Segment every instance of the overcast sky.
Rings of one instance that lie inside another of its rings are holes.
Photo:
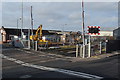
[[[34,24],[34,28],[37,29],[37,27],[41,24],[43,25],[43,29],[46,30],[58,30],[75,31],[81,31],[82,29],[82,19],[81,12],[82,14],[81,6],[81,2],[24,2],[23,5],[23,19],[24,23],[23,24],[24,28],[29,28],[31,27],[30,22],[30,6],[33,6],[33,14]],[[85,26],[87,30],[87,26],[101,26],[101,29],[104,30],[112,30],[118,27],[118,3],[116,2],[86,2],[84,3],[85,15]],[[18,20],[21,16],[22,15],[21,8],[22,3],[20,2],[3,2],[2,5],[2,25],[6,27],[10,27],[17,28],[17,18]],[[21,23],[19,19],[19,28],[21,28]]]

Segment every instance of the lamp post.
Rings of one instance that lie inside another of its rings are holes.
[[[64,26],[68,24],[64,24],[63,27],[63,31],[64,39],[63,37],[64,41],[63,45],[65,45],[66,41],[66,35],[64,30]]]
[[[23,37],[22,31],[23,27],[23,0],[22,1],[22,6],[21,4],[22,8],[21,6],[22,11],[21,18],[20,17],[21,23],[21,41]]]
[[[32,31],[31,29],[31,33],[33,36],[33,20],[32,9],[32,5],[31,8],[31,27]]]
[[[18,35],[18,18],[17,20],[17,37]]]

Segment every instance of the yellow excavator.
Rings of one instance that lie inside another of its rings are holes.
[[[31,35],[30,38],[30,40],[38,41],[38,45],[43,44],[49,43],[48,42],[48,41],[44,39],[43,41],[42,36],[42,25],[40,25],[37,30],[35,35]]]

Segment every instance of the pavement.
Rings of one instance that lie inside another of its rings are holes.
[[[83,61],[91,61],[101,59],[107,58],[111,56],[118,55],[120,54],[120,51],[115,51],[111,53],[107,53],[96,55],[89,57],[82,58],[78,56],[79,57],[75,57],[65,56],[61,54],[62,55],[52,52],[53,53],[49,52],[39,51],[30,50],[26,48],[27,49],[24,49],[22,50],[31,51],[39,54],[41,52],[42,53],[54,55],[66,58],[67,59],[72,62]]]
[[[89,61],[101,59],[108,58],[108,57],[120,54],[120,52],[115,51],[115,52],[110,53],[106,53],[102,54],[89,57],[83,58],[78,58],[80,57],[76,58],[73,58],[72,60],[73,62],[82,61]]]

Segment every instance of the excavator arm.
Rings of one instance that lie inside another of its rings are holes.
[[[31,35],[30,37],[30,41],[31,40],[42,42],[49,42],[47,41],[42,39],[42,25],[40,25],[37,30],[35,35]],[[41,42],[41,44],[42,44],[42,43]]]
[[[34,40],[34,41],[38,40],[42,40],[42,25],[40,25],[37,30],[35,35],[31,35],[30,38],[30,40]]]

